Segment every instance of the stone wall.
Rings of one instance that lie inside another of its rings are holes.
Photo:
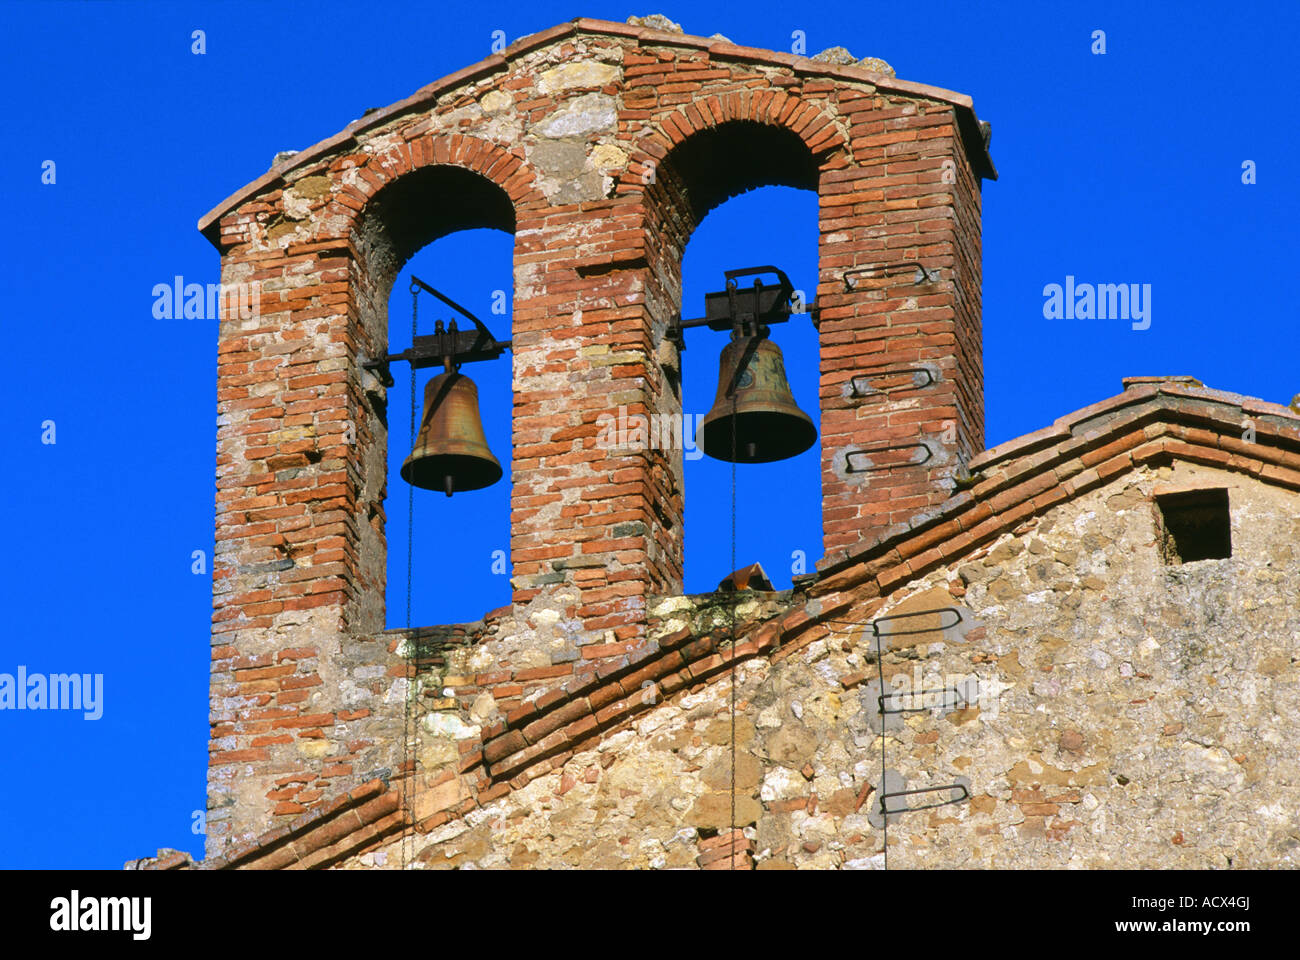
[[[884,672],[892,690],[918,678],[925,688],[973,675],[982,685],[977,704],[905,715],[885,725],[886,765],[913,787],[968,781],[971,800],[890,818],[889,867],[1280,867],[1300,864],[1300,757],[1294,733],[1300,723],[1300,508],[1296,493],[1205,465],[1142,466],[1066,502],[962,558],[893,591],[882,615],[954,605],[968,615],[963,628],[884,640]],[[405,843],[391,842],[349,859],[345,866],[680,867],[756,866],[760,869],[882,866],[882,831],[872,811],[881,777],[881,741],[873,682],[877,669],[870,630],[844,625],[770,659],[750,659],[735,666],[735,821],[743,833],[731,835],[733,765],[730,673],[660,704],[523,786]],[[1154,493],[1197,486],[1226,487],[1231,501],[1233,557],[1166,565],[1158,549]],[[663,604],[682,621],[713,615],[685,598]]]

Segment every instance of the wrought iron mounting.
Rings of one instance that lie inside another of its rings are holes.
[[[885,791],[880,794],[881,812],[885,817],[910,812],[914,812],[959,803],[969,799],[970,795],[967,785],[963,783],[953,783],[944,785],[893,791]],[[961,795],[926,804],[916,805],[906,805],[900,808],[890,809],[885,802],[890,798],[945,791],[950,790],[961,790]]]
[[[948,630],[963,622],[961,610],[955,607],[944,607],[885,615],[871,621],[874,636],[878,638],[884,637],[913,635]],[[951,623],[936,627],[930,627],[907,630],[896,630],[882,631],[879,627],[880,621],[910,619],[926,616],[948,614],[954,615],[956,619]]]
[[[905,261],[898,263],[868,266],[845,271],[842,276],[846,291],[851,291],[858,288],[850,279],[872,273],[886,274],[892,272],[899,272],[907,268],[912,268],[915,272],[913,281],[915,285],[923,285],[927,283],[937,283],[940,279],[939,268],[929,269],[917,261]]]
[[[926,443],[910,443],[889,445],[871,448],[866,450],[851,451],[845,452],[844,459],[845,472],[851,474],[890,469],[897,467],[921,465],[932,459],[934,453]],[[853,457],[869,457],[873,454],[911,449],[924,451],[924,455],[917,459],[881,466],[877,466],[871,463],[861,466],[855,464]]]
[[[727,283],[724,290],[705,294],[705,317],[688,320],[676,319],[667,326],[666,337],[681,349],[685,349],[684,330],[704,326],[717,331],[731,331],[734,336],[766,336],[770,325],[787,321],[794,315],[808,314],[816,328],[818,321],[816,304],[806,305],[802,311],[796,310],[793,301],[794,289],[787,275],[778,267],[767,265],[723,271]],[[748,276],[755,276],[752,286],[742,289],[735,280]],[[774,274],[779,282],[765,284],[759,277],[763,274]]]
[[[511,347],[511,340],[498,341],[484,323],[470,311],[419,278],[412,276],[410,290],[415,295],[420,289],[430,294],[472,322],[474,329],[459,329],[454,318],[445,327],[442,320],[436,321],[434,334],[414,336],[412,346],[403,352],[369,360],[363,360],[362,367],[377,373],[385,388],[395,385],[388,365],[396,361],[408,362],[416,369],[442,364],[448,371],[453,371],[463,363],[495,359]]]
[[[906,390],[921,389],[935,384],[935,378],[932,370],[921,366],[903,366],[891,368],[887,367],[873,372],[854,375],[850,379],[851,390],[849,399],[862,399],[874,396],[883,396],[900,389]],[[895,386],[876,388],[869,385],[869,381],[887,377],[897,377],[911,374],[911,384],[900,384]],[[864,386],[859,386],[860,380]]]

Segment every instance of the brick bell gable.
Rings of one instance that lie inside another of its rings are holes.
[[[219,338],[217,491],[208,854],[302,815],[392,766],[399,684],[421,680],[433,659],[389,663],[392,650],[436,650],[460,628],[427,628],[400,639],[384,634],[386,449],[383,391],[360,365],[388,349],[387,297],[401,264],[426,243],[454,230],[489,225],[515,234],[513,330],[512,610],[497,623],[549,604],[583,635],[576,661],[533,643],[497,657],[487,674],[511,676],[488,726],[534,704],[537,685],[590,684],[630,667],[648,648],[654,598],[681,593],[685,497],[680,450],[612,454],[597,447],[598,417],[613,407],[646,414],[680,414],[676,350],[663,334],[680,309],[682,249],[699,219],[717,201],[762,183],[790,183],[819,193],[820,422],[824,543],[832,555],[949,500],[961,470],[984,445],[980,319],[980,180],[996,175],[969,97],[867,70],[648,28],[584,19],[532,35],[286,158],[205,215],[198,226],[222,254],[221,282],[261,284],[259,316],[223,319]]]

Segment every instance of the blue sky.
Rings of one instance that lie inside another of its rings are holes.
[[[661,11],[695,34],[722,33],[740,44],[786,50],[803,30],[809,55],[834,44],[890,61],[902,78],[966,92],[993,127],[992,152],[1002,179],[984,185],[984,338],[988,445],[1034,430],[1067,412],[1118,392],[1123,375],[1192,374],[1215,386],[1286,403],[1300,388],[1296,357],[1297,161],[1295,43],[1300,12],[1296,4],[964,3],[658,3],[644,8],[613,4],[311,3],[6,3],[0,10],[0,53],[10,133],[0,163],[9,220],[0,282],[8,372],[0,387],[9,547],[1,556],[0,672],[103,674],[103,714],[0,711],[0,867],[115,867],[164,845],[202,853],[192,814],[204,805],[211,580],[191,571],[194,550],[212,556],[216,323],[153,317],[156,283],[217,281],[219,256],[195,228],[197,217],[267,169],[276,151],[308,147],[363,114],[488,54],[495,30],[512,39],[581,15],[611,19]],[[468,498],[415,495],[415,623],[468,621],[509,600],[507,577],[491,573],[493,550],[508,549],[507,483]],[[695,317],[725,268],[776,262],[809,291],[815,280],[816,200],[811,193],[768,187],[718,207],[693,236],[684,261],[685,313]],[[816,449],[787,463],[740,468],[738,560],[760,560],[778,585],[788,585],[795,551],[821,555]],[[410,341],[410,270],[479,312],[506,338],[509,319],[490,314],[492,291],[510,288],[510,236],[476,231],[444,238],[417,255],[394,287],[390,324],[395,352]],[[709,590],[729,570],[729,466],[704,458],[687,464],[687,590]],[[1123,320],[1045,320],[1043,288],[1070,275],[1082,282],[1151,284],[1151,326],[1139,331]],[[509,369],[504,361],[466,368],[479,384],[489,441],[504,462],[509,450]],[[713,402],[721,335],[692,330],[685,359],[685,409],[703,414]],[[804,321],[776,330],[799,404],[816,408],[815,331]],[[390,484],[390,625],[405,617],[406,490]],[[405,371],[397,371],[392,470],[404,456]],[[206,53],[191,53],[194,29],[206,31]],[[1092,54],[1093,31],[1105,30],[1106,54]],[[1254,162],[1257,183],[1242,184],[1244,162]],[[45,161],[55,161],[55,183],[41,183]],[[54,421],[56,443],[41,443],[45,421]],[[425,323],[443,314],[423,302]]]

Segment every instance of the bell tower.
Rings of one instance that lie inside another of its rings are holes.
[[[388,432],[382,403],[388,295],[400,268],[422,246],[453,230],[492,225],[513,234],[514,311],[507,337],[513,374],[511,513],[513,607],[521,620],[542,607],[576,639],[562,654],[531,648],[525,634],[474,647],[474,672],[539,698],[621,668],[646,643],[647,599],[681,592],[683,495],[681,450],[609,451],[600,445],[601,419],[617,411],[679,417],[681,258],[689,234],[713,205],[758,185],[779,184],[817,191],[820,205],[817,316],[821,349],[819,412],[802,413],[788,397],[779,352],[754,329],[742,330],[724,354],[721,372],[746,392],[734,434],[725,390],[704,424],[705,450],[755,460],[820,442],[825,546],[830,558],[951,497],[963,461],[984,444],[980,347],[980,179],[995,175],[969,97],[884,74],[878,61],[832,63],[644,26],[580,19],[525,38],[290,156],[216,206],[198,224],[220,253],[222,284],[259,283],[264,295],[254,318],[225,317],[219,331],[209,850],[310,809],[324,797],[398,766],[408,680],[430,667],[410,654],[420,637],[382,632],[385,570],[384,494],[403,479],[386,476]],[[480,443],[469,385],[454,358],[427,398],[421,441],[402,471],[409,482],[453,492],[492,479],[494,456]]]

